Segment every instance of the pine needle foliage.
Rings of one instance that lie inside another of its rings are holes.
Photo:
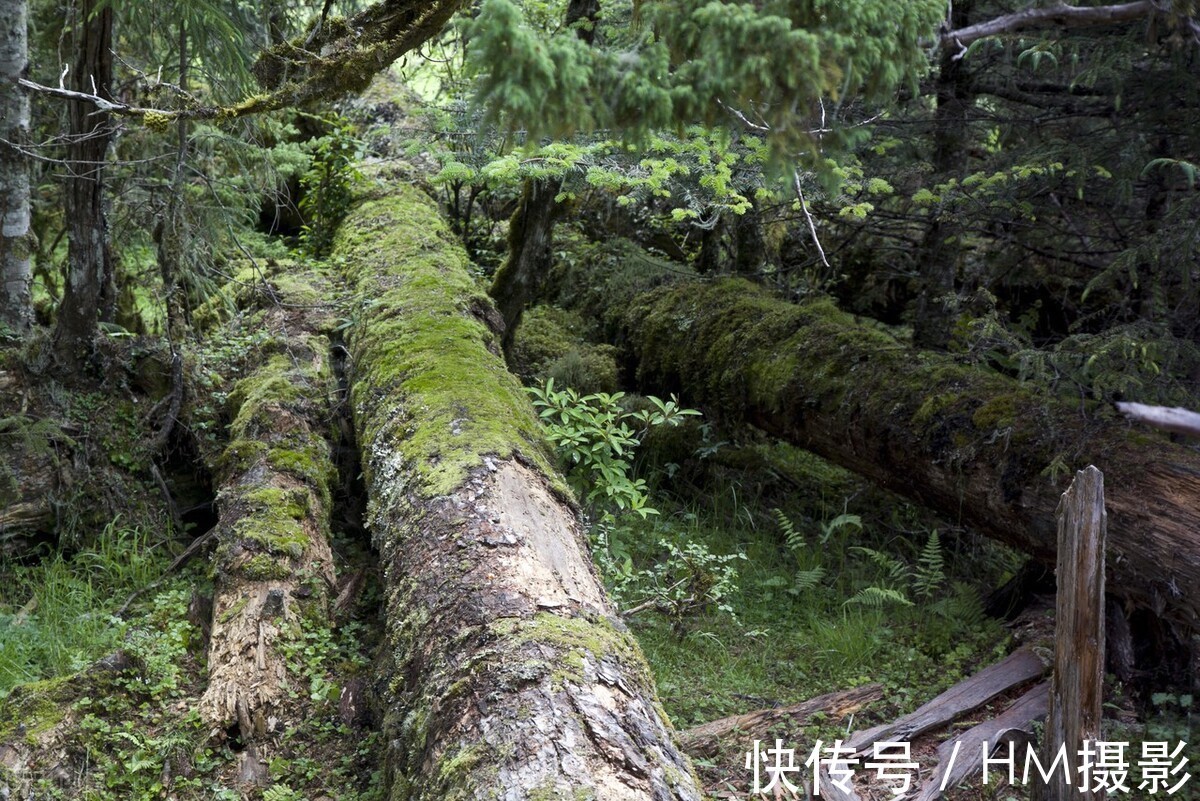
[[[512,130],[525,129],[534,137],[607,129],[632,142],[656,130],[678,129],[689,124],[723,124],[766,136],[775,154],[785,161],[801,152],[811,154],[861,136],[862,131],[825,126],[851,95],[869,103],[885,101],[899,85],[915,86],[927,63],[922,41],[933,34],[946,6],[939,0],[916,0],[898,5],[865,0],[810,2],[786,0],[754,4],[708,0],[644,0],[631,6],[614,3],[604,7],[594,43],[588,46],[570,29],[539,30],[516,0],[485,0],[469,30],[468,68],[479,76],[476,97],[491,119]]]

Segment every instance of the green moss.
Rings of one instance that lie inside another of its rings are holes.
[[[585,658],[595,661],[610,657],[640,672],[647,686],[653,686],[646,666],[635,641],[629,632],[619,629],[606,619],[591,620],[577,617],[568,618],[542,611],[528,619],[511,618],[498,621],[491,627],[493,633],[515,646],[529,642],[550,646],[558,652],[547,663],[552,666],[552,679],[556,685],[565,681],[578,682],[583,680]]]
[[[514,353],[520,357],[520,362],[531,368],[544,365],[563,355],[581,338],[580,332],[583,328],[582,318],[576,313],[551,306],[541,305],[531,308],[522,315],[521,322],[514,336]]]
[[[928,395],[911,420],[915,427],[922,428],[934,420],[936,416],[950,408],[962,398],[959,394],[950,392]]]
[[[289,566],[281,563],[267,554],[257,554],[244,564],[239,567],[238,572],[242,577],[252,581],[281,580],[290,577],[293,572]]]
[[[439,781],[452,785],[460,783],[467,777],[471,775],[484,760],[487,750],[483,745],[471,745],[462,748],[452,755],[443,758],[438,766],[437,775]]]
[[[0,743],[11,742],[17,737],[18,730],[29,744],[36,745],[38,735],[53,728],[67,715],[70,702],[80,695],[79,676],[71,675],[44,680],[31,682],[15,687],[0,703]]]
[[[529,801],[593,801],[596,797],[593,791],[586,788],[577,788],[567,791],[555,785],[552,780],[548,780],[544,785],[530,790],[528,797]]]
[[[246,607],[249,603],[249,596],[243,595],[229,608],[219,617],[219,622],[223,624],[227,623],[239,615]]]
[[[528,400],[495,351],[497,342],[489,328],[473,310],[491,304],[471,279],[465,254],[445,225],[431,201],[414,188],[400,187],[389,197],[364,203],[346,219],[335,242],[334,255],[343,259],[347,279],[361,297],[372,298],[352,332],[351,345],[357,371],[352,397],[369,471],[399,455],[420,493],[428,497],[450,493],[490,454],[504,459],[519,455],[553,478],[552,462]]]
[[[553,378],[557,387],[571,387],[583,393],[604,392],[614,392],[619,388],[618,369],[616,358],[617,348],[607,345],[593,345],[581,344],[550,364],[546,371],[546,378]]]
[[[266,511],[272,515],[278,515],[297,520],[303,520],[311,510],[310,498],[308,492],[297,488],[282,489],[274,487],[262,487],[250,491],[241,496],[243,500],[258,510]]]
[[[152,131],[159,133],[164,133],[169,130],[173,119],[172,115],[155,111],[149,111],[144,115],[143,120],[146,127]]]
[[[1019,414],[1018,404],[1020,396],[1010,393],[996,396],[987,400],[977,409],[972,417],[972,422],[975,428],[982,431],[988,431],[1005,428],[1011,426]]]

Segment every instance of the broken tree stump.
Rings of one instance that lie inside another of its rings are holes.
[[[1085,742],[1102,740],[1101,729],[1105,620],[1105,543],[1107,519],[1104,504],[1103,474],[1092,465],[1078,473],[1061,500],[1058,511],[1058,540],[1056,626],[1056,641],[1048,720],[1043,748],[1044,764],[1051,765],[1061,750],[1065,750],[1066,771],[1054,770],[1044,789],[1044,801],[1064,801],[1068,799],[1099,799],[1104,794],[1092,792],[1090,787],[1073,785],[1073,780],[1088,782],[1088,774],[1079,771],[1081,749]]]

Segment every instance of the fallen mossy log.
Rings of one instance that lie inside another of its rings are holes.
[[[370,501],[367,521],[384,567],[387,628],[375,685],[383,710],[387,779],[391,799],[497,798],[700,799],[697,782],[654,695],[652,678],[636,643],[614,612],[596,575],[580,525],[549,459],[531,407],[498,353],[497,316],[491,303],[469,275],[466,257],[429,200],[411,188],[399,187],[390,195],[367,201],[345,220],[333,254],[343,262],[347,284],[365,300],[350,329],[352,405]]]
[[[236,726],[240,739],[250,747],[264,739],[281,719],[280,708],[289,684],[302,681],[289,673],[282,647],[284,640],[301,637],[301,621],[319,625],[327,619],[330,592],[335,586],[333,559],[328,540],[331,488],[335,473],[329,441],[330,401],[336,389],[329,365],[330,341],[321,333],[322,317],[317,309],[303,307],[305,299],[330,296],[328,280],[312,273],[288,276],[286,286],[273,286],[272,299],[254,325],[270,335],[244,355],[246,375],[234,384],[230,396],[230,440],[214,469],[219,486],[213,611],[208,653],[208,684],[199,706],[202,718],[217,731]]]
[[[1200,610],[1200,453],[1125,422],[1108,406],[1064,400],[1030,382],[1023,383],[945,354],[916,351],[880,327],[841,311],[826,297],[792,304],[747,281],[732,278],[703,283],[688,276],[686,270],[608,246],[555,276],[551,284],[558,302],[600,319],[610,339],[623,347],[641,386],[658,394],[677,392],[709,413],[744,420],[979,531],[1053,564],[1057,539],[1055,510],[1074,470],[1093,462],[1104,470],[1109,486],[1109,591],[1195,628]]]
[[[828,298],[792,305],[742,279],[682,283],[641,295],[619,314],[622,334],[642,383],[659,391],[681,391],[688,402],[749,420],[759,427],[940,512],[1047,561],[1054,560],[1057,538],[1055,509],[1075,467],[1102,464],[1110,483],[1110,591],[1194,626],[1200,613],[1200,453],[1130,427],[1108,407],[1067,402],[1039,389],[945,355],[915,351],[881,330],[838,310]]]

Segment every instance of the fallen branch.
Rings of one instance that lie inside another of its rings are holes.
[[[882,697],[882,684],[870,684],[816,697],[791,705],[765,709],[718,719],[680,733],[680,743],[692,757],[711,757],[717,753],[722,740],[735,736],[750,740],[763,738],[766,731],[779,722],[788,721],[799,727],[815,714],[821,713],[831,718],[840,719],[856,712],[864,706]]]
[[[1170,432],[1200,437],[1200,413],[1177,407],[1163,407],[1130,402],[1119,402],[1115,404],[1118,410],[1128,418]]]
[[[947,31],[941,34],[940,40],[943,47],[956,47],[961,50],[956,59],[965,54],[965,47],[977,40],[985,37],[1030,29],[1054,27],[1082,27],[1109,24],[1143,18],[1159,10],[1151,0],[1140,0],[1136,2],[1104,6],[1086,7],[1072,6],[1062,3],[1042,8],[1032,8],[999,17],[960,29]]]

